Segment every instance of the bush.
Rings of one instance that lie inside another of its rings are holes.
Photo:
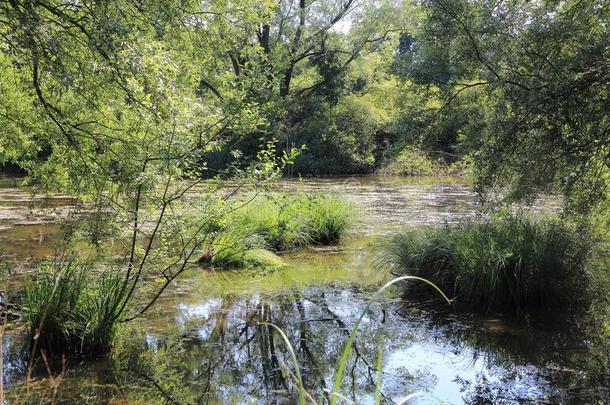
[[[413,148],[409,147],[405,149],[395,158],[380,171],[385,174],[406,175],[431,176],[436,175],[454,174],[442,161],[433,159],[428,156],[423,152]]]
[[[300,117],[307,117],[287,126],[285,134],[279,136],[286,146],[295,145],[306,145],[306,149],[298,156],[291,170],[295,173],[314,175],[325,175],[369,173],[375,169],[375,154],[378,147],[377,139],[379,134],[383,132],[386,126],[375,109],[365,100],[356,96],[350,96],[342,99],[336,106],[332,106],[316,98],[305,101],[303,105],[294,106],[289,116]]]
[[[393,237],[384,248],[386,261],[394,268],[393,272],[416,275],[430,280],[447,293],[454,296],[458,303],[487,311],[500,310],[518,311],[527,308],[563,308],[586,305],[592,291],[591,280],[587,267],[592,245],[591,238],[559,220],[546,220],[534,221],[521,215],[515,215],[493,220],[465,223],[455,227],[445,226],[441,228],[415,230]]]
[[[49,354],[76,353],[93,356],[106,353],[110,349],[118,324],[119,309],[124,299],[123,280],[122,273],[111,268],[93,278],[94,270],[91,265],[71,261],[57,268],[45,267],[36,282],[26,290],[25,318],[29,326],[30,347],[33,352],[44,350]]]

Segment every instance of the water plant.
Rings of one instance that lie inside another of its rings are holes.
[[[275,194],[258,198],[230,214],[227,219],[226,228],[232,231],[237,230],[248,236],[257,235],[268,249],[275,251],[282,251],[294,249],[307,245],[310,241],[304,225],[307,214],[307,204],[301,204],[301,200],[288,194]]]
[[[208,258],[203,258],[203,261],[208,260],[214,266],[225,268],[255,268],[261,270],[276,270],[286,266],[283,260],[273,252],[264,248],[265,243],[261,236],[257,234],[248,234],[242,230],[237,229],[220,233],[214,240],[214,254]]]
[[[394,236],[384,246],[382,260],[390,265],[393,274],[410,274],[427,278],[454,297],[458,304],[487,311],[504,310],[517,312],[527,308],[573,308],[585,305],[591,294],[591,278],[587,267],[593,242],[585,231],[558,219],[546,219],[534,220],[522,214],[515,214],[486,220],[464,222],[456,226],[448,226],[412,230]],[[406,290],[416,292],[418,286],[409,286]]]
[[[30,348],[33,352],[44,350],[50,353],[61,353],[70,352],[88,355],[97,355],[105,353],[110,349],[119,321],[120,309],[126,297],[122,285],[122,274],[111,267],[99,273],[91,264],[70,261],[56,265],[47,265],[41,270],[37,279],[26,291],[25,318],[29,326]]]
[[[314,244],[327,245],[337,243],[342,235],[346,232],[353,220],[352,210],[352,206],[343,199],[330,195],[314,195],[306,200],[308,214],[305,227],[310,239]]]
[[[317,194],[307,196],[303,194],[274,194],[257,198],[253,201],[231,212],[227,217],[213,241],[210,256],[203,259],[221,267],[255,267],[278,268],[282,265],[281,259],[272,253],[288,251],[312,245],[329,245],[337,243],[352,222],[352,208],[349,203],[339,197]]]

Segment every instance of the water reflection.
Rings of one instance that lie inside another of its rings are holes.
[[[291,289],[281,294],[233,294],[192,302],[184,302],[174,307],[173,324],[165,325],[157,319],[153,328],[150,319],[131,329],[115,353],[112,365],[101,363],[90,372],[97,384],[96,396],[107,398],[122,395],[131,401],[183,403],[256,403],[283,404],[296,403],[297,395],[290,357],[282,338],[269,326],[260,323],[272,323],[282,328],[295,349],[306,389],[315,399],[324,388],[331,388],[340,355],[350,330],[372,291],[359,287]],[[375,304],[363,323],[347,367],[341,393],[358,404],[373,403],[377,373],[375,359],[380,349],[383,355],[383,398],[386,403],[397,402],[408,393],[423,392],[412,403],[492,403],[549,403],[572,402],[591,403],[608,397],[607,386],[585,379],[582,366],[578,372],[570,366],[569,352],[587,350],[585,344],[563,329],[534,329],[526,325],[488,317],[482,318],[426,308],[394,300],[389,296]],[[73,381],[59,392],[64,398],[83,399],[83,393]],[[79,369],[79,379],[87,372]]]
[[[340,355],[350,330],[372,293],[370,287],[341,284],[319,287],[292,288],[281,292],[232,292],[198,299],[185,291],[175,292],[146,319],[126,329],[110,362],[70,366],[57,394],[65,401],[82,401],[89,395],[102,400],[122,396],[130,401],[190,403],[295,403],[297,396],[289,353],[280,336],[264,323],[273,323],[285,332],[295,349],[306,389],[316,398],[323,389],[331,387]],[[481,317],[394,300],[390,294],[375,304],[364,320],[347,367],[341,393],[359,404],[373,403],[377,374],[375,358],[381,349],[383,357],[383,395],[387,403],[396,402],[411,392],[425,393],[410,403],[436,403],[437,398],[447,403],[548,403],[571,402],[591,403],[608,398],[608,386],[604,384],[604,368],[608,365],[607,352],[557,323],[534,319],[524,323],[486,316]],[[13,387],[8,393],[19,392],[17,382],[27,367],[19,353],[17,336],[9,333],[3,341],[4,351],[10,354],[5,360],[5,384]],[[40,364],[33,375],[47,377],[47,371]]]
[[[57,401],[101,403],[128,401],[135,403],[295,403],[296,397],[293,369],[286,347],[279,335],[264,323],[272,323],[283,329],[296,350],[305,387],[316,398],[322,390],[331,388],[337,363],[350,330],[378,282],[386,277],[374,265],[376,239],[403,227],[456,221],[476,213],[478,204],[468,185],[457,179],[351,178],[335,179],[292,180],[281,182],[278,188],[309,191],[321,190],[344,195],[358,205],[360,223],[340,247],[300,252],[285,257],[291,267],[271,274],[241,273],[212,273],[200,268],[178,280],[174,288],[155,305],[147,316],[124,330],[111,361],[69,363],[56,397]],[[376,357],[381,349],[383,356],[383,401],[393,403],[412,392],[425,393],[410,403],[435,403],[435,397],[447,403],[524,403],[591,402],[608,400],[608,347],[593,341],[589,335],[532,318],[522,323],[491,317],[484,318],[395,301],[388,295],[385,300],[374,304],[369,316],[365,318],[347,367],[341,393],[359,404],[373,403],[377,376]],[[40,207],[38,222],[28,223],[32,209],[23,205],[13,189],[0,190],[0,241],[5,251],[20,258],[48,257],[61,239],[56,217],[71,201],[57,200],[53,207]],[[22,398],[27,370],[18,328],[3,335],[4,368],[3,379],[11,399]],[[43,363],[35,364],[32,401],[49,399],[49,377]],[[61,371],[61,364],[55,364],[54,376]],[[552,200],[546,207],[554,208]]]

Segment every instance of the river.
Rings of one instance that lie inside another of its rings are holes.
[[[23,329],[18,323],[8,326],[3,338],[3,384],[8,397],[16,402],[24,398],[82,403],[148,403],[152,401],[184,403],[228,403],[287,404],[296,401],[290,372],[293,367],[281,336],[259,322],[273,323],[282,329],[295,349],[306,389],[315,397],[331,388],[343,346],[355,321],[379,285],[390,278],[378,265],[379,245],[388,235],[409,227],[442,225],[477,215],[479,204],[469,185],[459,178],[370,177],[284,180],[277,187],[283,190],[322,191],[343,196],[353,202],[358,220],[339,246],[287,254],[288,269],[262,274],[250,271],[212,272],[202,269],[187,273],[144,317],[123,329],[112,361],[56,362],[50,366],[54,381],[45,367],[35,367],[31,381],[25,383],[28,365],[23,349]],[[515,320],[497,315],[457,312],[451,308],[398,298],[395,291],[374,302],[358,333],[341,390],[345,403],[374,404],[378,376],[377,357],[381,356],[381,396],[384,403],[396,403],[413,394],[409,403],[479,404],[546,403],[588,403],[608,401],[607,353],[579,328],[553,314],[533,314]],[[0,190],[0,246],[10,261],[27,264],[50,256],[59,240],[59,220],[69,211],[70,199],[61,197],[31,199],[28,193],[9,181]],[[10,293],[21,289],[28,272],[22,269],[18,274],[3,274],[0,290]],[[533,211],[557,211],[558,202],[551,198],[539,201]]]

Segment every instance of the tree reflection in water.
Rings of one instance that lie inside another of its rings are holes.
[[[298,393],[288,350],[279,335],[267,323],[272,323],[283,330],[295,348],[305,388],[312,398],[318,398],[321,391],[331,388],[338,361],[348,335],[370,292],[361,292],[357,288],[338,290],[318,288],[305,291],[294,291],[278,296],[255,295],[244,299],[233,295],[200,305],[183,306],[177,316],[182,333],[178,339],[149,335],[128,339],[131,347],[124,348],[139,353],[124,364],[125,383],[145,387],[148,400],[155,396],[183,403],[297,403]],[[373,403],[376,378],[375,360],[379,349],[384,351],[382,399],[389,404],[414,391],[430,392],[441,398],[460,402],[531,401],[581,397],[593,400],[608,395],[603,383],[585,379],[585,366],[591,369],[590,376],[605,376],[600,370],[609,363],[602,346],[595,349],[586,347],[571,330],[556,334],[556,326],[548,331],[506,321],[445,313],[412,305],[408,306],[388,299],[374,304],[369,316],[364,321],[348,363],[341,393],[356,403]],[[580,380],[575,380],[574,369],[568,365],[575,362],[582,371]],[[133,375],[144,375],[148,377],[133,380]],[[550,364],[555,364],[554,370],[543,369]],[[132,372],[136,364],[140,373]],[[583,387],[596,387],[584,392]]]

